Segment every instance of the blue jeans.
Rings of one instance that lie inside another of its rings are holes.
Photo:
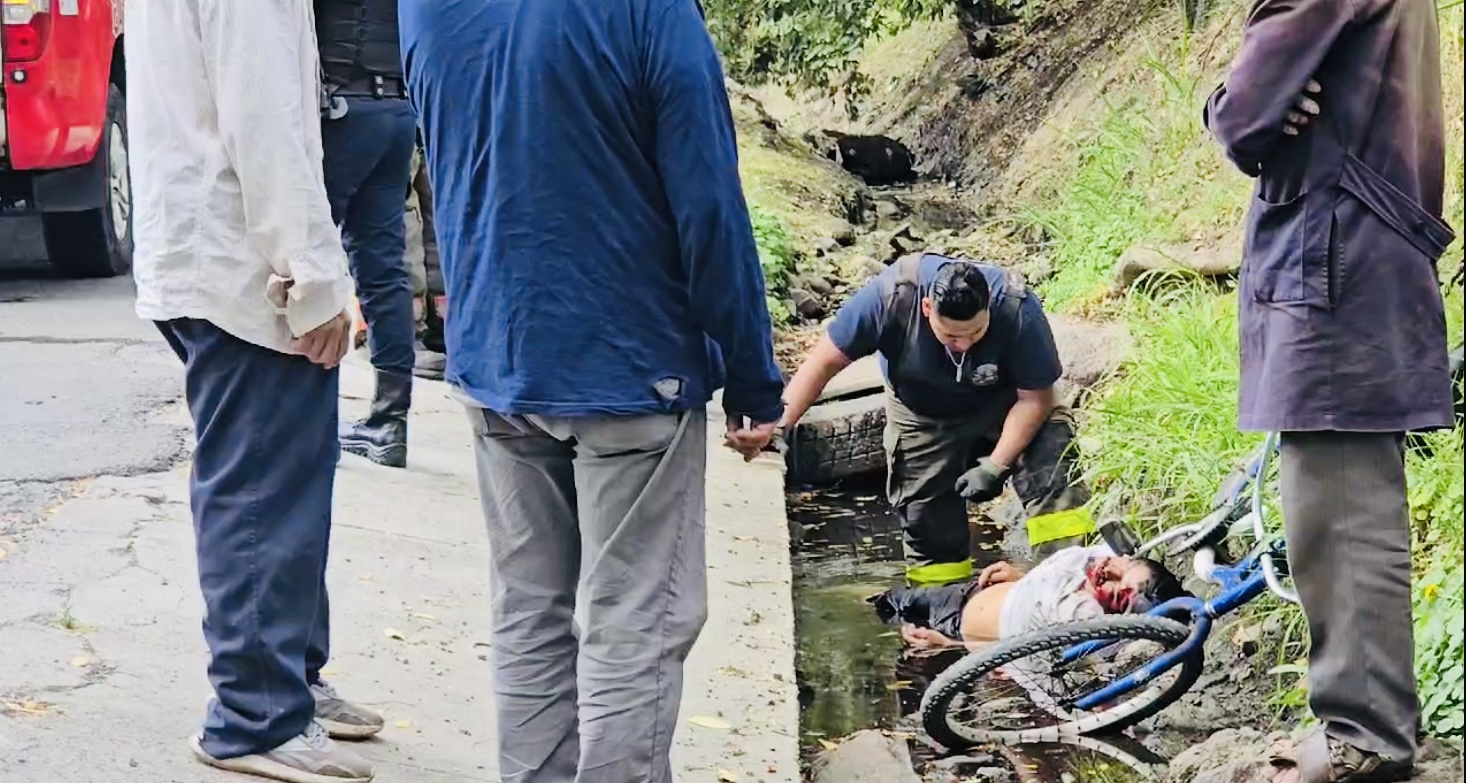
[[[185,366],[186,397],[197,435],[190,491],[200,583],[207,611],[202,630],[211,653],[209,676],[215,692],[205,721],[202,748],[217,759],[268,751],[301,734],[314,715],[314,699],[309,689],[328,656],[329,612],[325,581],[336,460],[338,372],[240,340],[204,320],[180,319],[156,324]]]
[[[348,112],[338,120],[322,119],[325,183],[335,222],[340,225],[368,332],[371,361],[376,370],[406,375],[411,373],[415,362],[412,290],[406,258],[405,211],[415,142],[416,118],[405,99],[346,98]]]

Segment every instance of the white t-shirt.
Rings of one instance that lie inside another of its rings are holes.
[[[1065,548],[1051,555],[1022,577],[1006,595],[999,615],[999,637],[1004,640],[1036,629],[1063,623],[1103,616],[1105,612],[1096,599],[1084,591],[1086,578],[1085,566],[1092,558],[1114,556],[1107,544],[1098,546]]]
[[[1054,553],[1022,577],[1008,594],[1000,610],[999,633],[1001,639],[1007,639],[1045,627],[1104,616],[1105,612],[1097,600],[1084,590],[1086,580],[1085,567],[1092,558],[1113,556],[1113,551],[1104,544],[1091,547],[1072,547]],[[1049,677],[1047,666],[1057,663],[1056,656],[1062,651],[1055,649],[1047,655],[1024,658],[1001,667],[1000,672],[1020,685],[1036,705],[1062,719],[1075,720],[1083,716],[1061,708],[1050,694],[1059,683]]]

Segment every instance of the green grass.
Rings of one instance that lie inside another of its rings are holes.
[[[1199,122],[1204,93],[1196,88],[1220,77],[1194,61],[1186,37],[1173,25],[1151,23],[1156,43],[1141,56],[1143,68],[1118,67],[1093,117],[1072,129],[1043,176],[1048,179],[1020,215],[1046,229],[1057,274],[1043,285],[1046,304],[1059,309],[1085,309],[1101,298],[1120,254],[1139,242],[1213,241],[1241,218],[1250,181],[1227,168]],[[1261,438],[1236,431],[1237,321],[1235,293],[1191,280],[1146,288],[1109,307],[1128,322],[1137,340],[1133,358],[1090,404],[1081,434],[1086,474],[1094,488],[1099,514],[1121,515],[1147,533],[1195,519],[1205,511],[1219,481]],[[1416,563],[1414,599],[1418,676],[1425,728],[1439,736],[1461,736],[1463,729],[1463,621],[1466,593],[1463,589],[1463,435],[1456,431],[1432,434],[1433,456],[1411,455],[1408,465]],[[1266,599],[1250,607],[1249,623],[1277,614],[1283,628],[1272,708],[1291,719],[1306,709],[1305,629],[1299,609]],[[1463,227],[1462,84],[1447,78],[1447,221]],[[1464,9],[1458,4],[1442,13],[1445,74],[1461,72]],[[1448,328],[1452,346],[1462,339],[1463,298],[1459,287],[1447,292]],[[1461,265],[1463,242],[1458,241],[1439,264],[1446,279]]]
[[[1048,249],[1058,273],[1041,287],[1046,302],[1057,309],[1072,309],[1094,300],[1109,286],[1115,264],[1126,249],[1141,243],[1165,243],[1218,234],[1241,219],[1248,183],[1224,172],[1224,160],[1211,144],[1199,120],[1211,75],[1203,73],[1192,57],[1190,37],[1164,25],[1162,43],[1151,43],[1116,69],[1122,73],[1102,97],[1095,123],[1068,133],[1069,150],[1056,156],[1059,162],[1048,171],[1038,201],[1020,213],[1026,221],[1042,227],[1051,239]]]
[[[1088,478],[1105,512],[1126,514],[1130,522],[1148,534],[1204,515],[1219,480],[1260,441],[1259,436],[1237,431],[1234,399],[1238,372],[1235,298],[1198,286],[1181,288],[1157,299],[1135,296],[1125,307],[1138,358],[1090,404],[1081,443],[1089,456]]]

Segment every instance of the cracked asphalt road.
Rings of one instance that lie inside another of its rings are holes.
[[[132,314],[133,286],[128,278],[76,281],[57,278],[45,261],[38,225],[29,219],[0,221],[0,436],[0,535],[10,534],[68,494],[76,480],[98,475],[135,475],[164,469],[185,452],[187,429],[156,414],[182,397],[180,365],[151,326]]]
[[[185,750],[184,739],[196,730],[210,692],[188,489],[188,416],[180,404],[182,370],[152,327],[133,316],[130,280],[70,281],[56,279],[42,261],[37,231],[0,220],[0,783],[243,783],[243,778],[203,767]],[[408,470],[385,469],[348,455],[337,467],[330,568],[332,660],[325,674],[344,694],[386,714],[388,729],[359,749],[376,763],[381,783],[495,783],[497,732],[493,724],[487,559],[471,438],[462,407],[441,383],[421,381],[415,385]],[[713,440],[709,451],[708,511],[709,621],[688,665],[682,724],[673,740],[678,781],[706,783],[724,780],[795,783],[798,773],[790,575],[782,471],[772,458],[748,466]],[[370,367],[357,355],[342,365],[342,414],[362,416],[373,384]],[[730,725],[708,730],[712,716]],[[721,413],[708,426],[722,430]]]

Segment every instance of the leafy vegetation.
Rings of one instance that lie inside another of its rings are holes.
[[[724,57],[731,76],[745,83],[782,82],[821,87],[844,83],[851,92],[859,91],[858,78],[851,80],[860,48],[871,38],[897,31],[914,20],[938,16],[950,10],[959,0],[704,0],[709,27]]]
[[[1225,46],[1236,41],[1235,27],[1240,0],[1179,0],[1181,14],[1144,23],[1141,34],[1123,43],[1107,76],[1092,75],[1097,104],[1070,125],[1031,177],[1025,203],[1004,205],[1010,217],[1042,228],[1056,274],[1040,287],[1050,309],[1103,310],[1128,322],[1137,341],[1133,359],[1090,403],[1081,434],[1086,469],[1104,513],[1120,513],[1148,532],[1192,519],[1205,511],[1217,483],[1260,437],[1236,431],[1237,329],[1236,294],[1225,287],[1184,278],[1146,286],[1117,303],[1104,298],[1115,263],[1126,249],[1139,243],[1217,242],[1240,223],[1251,182],[1230,168],[1200,125],[1200,105],[1226,65]],[[1418,672],[1425,728],[1439,736],[1463,735],[1463,614],[1466,604],[1463,582],[1463,436],[1459,430],[1428,435],[1433,456],[1412,453],[1408,464],[1416,561],[1414,602]],[[710,22],[734,76],[746,80],[842,85],[864,43],[918,20],[948,14],[955,0],[707,0]],[[759,176],[747,177],[760,250],[776,320],[788,318],[782,298],[795,268],[794,237],[803,236],[799,205],[781,201],[788,168],[772,158],[758,165]],[[1273,706],[1292,715],[1306,709],[1306,628],[1298,608],[1263,599],[1252,608],[1254,621],[1268,620],[1283,635]],[[1447,77],[1448,161],[1447,220],[1459,229],[1466,226],[1462,83]],[[1442,5],[1444,74],[1459,74],[1462,68],[1463,8],[1459,0]],[[1463,297],[1460,285],[1450,285],[1447,303],[1451,344],[1462,340]],[[1458,240],[1439,264],[1445,280],[1462,268],[1463,242]]]
[[[1046,301],[1057,307],[1082,308],[1093,302],[1121,252],[1137,242],[1163,242],[1210,234],[1236,222],[1245,203],[1245,178],[1228,173],[1200,127],[1198,83],[1205,74],[1189,55],[1186,35],[1180,35],[1170,47],[1147,55],[1144,68],[1110,85],[1102,113],[1068,139],[1067,160],[1074,162],[1025,214],[1049,232],[1058,273],[1045,287]],[[1156,294],[1135,293],[1112,310],[1129,322],[1137,340],[1135,358],[1092,404],[1082,434],[1087,469],[1102,507],[1123,514],[1147,532],[1174,525],[1203,514],[1218,480],[1257,443],[1257,436],[1235,431],[1237,359],[1235,294],[1205,283],[1185,283]],[[1463,442],[1460,430],[1427,436],[1430,452],[1412,453],[1408,465],[1417,564],[1414,597],[1418,677],[1426,729],[1439,736],[1460,736],[1463,731],[1463,612],[1466,608],[1463,592]],[[1306,662],[1292,660],[1303,651],[1301,617],[1295,608],[1261,601],[1255,612],[1283,612],[1294,643],[1284,644],[1274,707],[1298,710],[1306,706]],[[1447,219],[1458,227],[1466,224],[1462,196],[1462,84],[1447,80],[1447,117],[1451,117],[1448,168]],[[1461,69],[1463,22],[1460,4],[1443,14],[1446,74]],[[1446,289],[1451,344],[1462,340],[1463,297],[1459,285]],[[1440,264],[1445,280],[1461,267],[1462,243],[1458,241]]]
[[[1093,300],[1107,289],[1115,263],[1126,249],[1142,241],[1168,242],[1221,233],[1241,220],[1250,180],[1228,174],[1199,119],[1205,95],[1202,85],[1213,83],[1192,59],[1190,36],[1178,34],[1159,43],[1149,41],[1130,75],[1120,79],[1102,99],[1096,123],[1068,134],[1069,149],[1048,172],[1047,196],[1021,213],[1029,223],[1042,227],[1051,238],[1050,254],[1059,273],[1042,287],[1046,304],[1061,308]]]
[[[1416,666],[1422,702],[1422,721],[1426,731],[1439,736],[1460,736],[1463,732],[1463,696],[1466,638],[1466,587],[1463,583],[1463,522],[1466,518],[1466,507],[1463,503],[1463,441],[1461,430],[1430,436],[1431,456],[1412,455],[1410,469],[1412,510],[1417,534],[1418,571],[1414,604],[1415,622]]]
[[[786,323],[791,315],[785,300],[793,271],[795,252],[793,238],[780,217],[755,203],[750,205],[754,236],[758,246],[760,263],[765,279],[768,307],[775,325]]]
[[[709,27],[723,55],[729,75],[746,84],[774,83],[844,92],[851,98],[863,94],[871,84],[859,66],[860,53],[868,44],[904,30],[915,22],[937,19],[954,13],[974,27],[1025,18],[1026,13],[1041,6],[1041,0],[703,0]],[[1215,0],[1177,0],[1177,15],[1187,33],[1203,24]]]

